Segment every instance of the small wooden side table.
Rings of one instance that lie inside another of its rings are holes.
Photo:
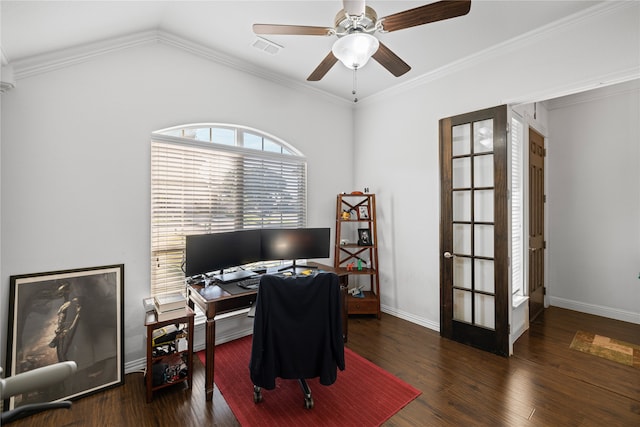
[[[145,313],[145,322],[147,337],[147,360],[145,377],[146,385],[146,397],[147,403],[152,401],[154,391],[186,381],[190,390],[192,386],[193,356],[194,319],[196,313],[187,306],[186,311],[182,311],[177,317],[161,321],[157,321],[157,316],[155,310]],[[176,325],[177,330],[184,330],[183,325],[186,329],[185,334],[180,334],[173,338],[159,343],[154,343],[154,332]],[[154,384],[154,365],[167,365],[161,384]],[[183,364],[186,365],[186,375],[182,370]],[[186,339],[186,348],[180,340]]]

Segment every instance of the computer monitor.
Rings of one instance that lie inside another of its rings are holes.
[[[260,229],[225,232],[186,236],[185,275],[189,277],[212,272],[221,272],[213,277],[222,282],[239,280],[256,274],[250,271],[240,270],[225,273],[224,269],[261,261],[291,260],[295,271],[296,260],[302,259],[329,258],[330,246],[330,228],[298,228],[294,229],[281,228],[277,229]]]
[[[295,266],[295,260],[300,259],[328,258],[330,251],[330,228],[303,228],[289,229],[283,228],[281,229],[262,229],[261,248],[262,256],[264,260],[291,260]]]
[[[256,229],[186,236],[185,275],[190,276],[218,271],[222,274],[224,269],[240,266],[262,260],[261,247],[261,230]],[[251,272],[239,273],[244,276],[251,275]],[[223,277],[224,281],[232,279]],[[242,277],[233,277],[237,280]]]

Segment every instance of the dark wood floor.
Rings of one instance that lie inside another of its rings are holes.
[[[438,333],[388,315],[381,318],[350,318],[348,347],[422,391],[421,395],[389,420],[387,426],[640,426],[640,370],[568,349],[576,330],[585,330],[640,345],[640,325],[611,320],[557,308],[549,308],[516,343],[514,356],[508,359],[493,355],[441,338]],[[177,386],[158,393],[151,404],[146,404],[142,373],[126,375],[125,385],[75,401],[71,410],[57,410],[18,421],[12,426],[238,426],[237,420],[216,388],[212,403],[204,403],[204,368],[195,357],[194,387],[191,391]]]

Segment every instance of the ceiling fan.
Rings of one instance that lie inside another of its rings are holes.
[[[339,59],[349,69],[358,70],[372,57],[396,77],[402,76],[412,68],[372,35],[377,32],[385,33],[466,15],[470,11],[471,0],[444,0],[396,13],[379,19],[374,9],[366,5],[364,0],[343,0],[343,8],[336,15],[333,28],[327,27],[269,24],[253,24],[253,32],[259,35],[291,35],[338,36],[337,40],[328,54],[308,77],[307,81],[320,81]]]

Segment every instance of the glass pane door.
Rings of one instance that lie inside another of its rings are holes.
[[[453,253],[454,257],[453,280],[453,319],[491,329],[495,327],[494,230],[494,186],[493,173],[494,169],[493,148],[493,118],[474,122],[461,124],[453,127],[452,172],[453,226]]]
[[[507,106],[492,108],[440,120],[441,213],[441,335],[445,337],[499,354],[508,355],[509,309],[510,305],[508,267],[507,155],[506,148],[507,126]]]

